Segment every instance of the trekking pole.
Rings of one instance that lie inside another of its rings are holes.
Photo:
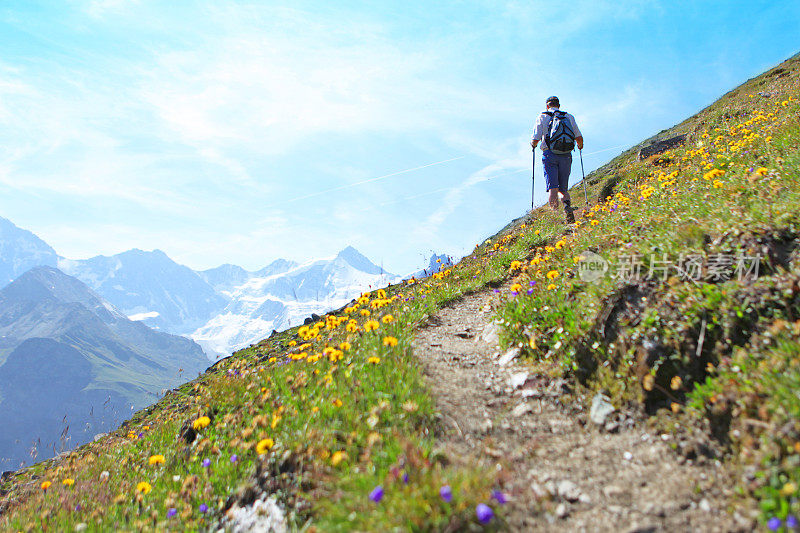
[[[588,206],[588,196],[586,186],[585,177],[584,166],[582,158],[582,149],[579,149],[582,173],[582,179],[583,187],[585,195],[585,204],[587,208]]]
[[[532,147],[532,154],[533,152],[532,161],[532,188],[531,207],[532,211],[534,208],[534,204],[535,182],[535,147]]]

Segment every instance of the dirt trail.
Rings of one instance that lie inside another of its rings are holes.
[[[670,447],[668,437],[648,432],[641,423],[627,417],[613,433],[598,429],[588,418],[588,406],[562,405],[564,383],[533,375],[516,359],[502,366],[497,343],[497,327],[490,323],[495,297],[491,290],[467,296],[429,318],[416,334],[415,347],[442,415],[440,440],[442,447],[469,463],[479,462],[499,469],[503,491],[511,498],[507,505],[508,529],[515,531],[752,531],[752,520],[725,511],[731,494],[720,467],[712,461],[700,467],[678,456]]]

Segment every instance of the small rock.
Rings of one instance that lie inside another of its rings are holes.
[[[74,526],[74,531],[79,532],[86,531],[88,528],[88,524],[84,522],[79,523]]]
[[[484,341],[484,342],[493,346],[499,344],[499,335],[500,327],[495,323],[491,323],[485,327],[479,339]]]
[[[614,433],[618,431],[619,429],[619,423],[615,421],[610,421],[605,424],[604,428],[606,432],[610,433]]]
[[[523,399],[532,398],[539,398],[543,395],[539,390],[528,388],[520,390],[520,394]]]
[[[560,503],[556,508],[555,513],[558,518],[563,519],[567,517],[569,513],[568,514],[568,509],[566,504],[564,503]]]
[[[602,491],[606,497],[613,499],[619,498],[624,492],[624,489],[616,485],[608,485],[603,487]]]
[[[569,480],[561,480],[557,485],[557,494],[562,498],[572,502],[578,501],[581,495],[581,491],[575,483]]]
[[[480,427],[481,432],[483,433],[487,433],[491,431],[493,427],[492,421],[486,417]]]
[[[711,511],[711,506],[707,499],[703,498],[699,503],[699,507],[702,511],[709,512]]]
[[[623,454],[623,459],[627,461],[631,461],[633,457],[632,453],[628,451],[625,451]]]
[[[515,417],[519,417],[533,410],[531,406],[526,402],[524,402],[519,404],[512,410],[511,414]]]
[[[524,371],[518,372],[513,374],[509,379],[509,383],[512,389],[517,389],[524,385],[528,378],[528,372]]]
[[[518,347],[513,347],[508,350],[497,360],[497,365],[504,366],[508,364],[519,356],[522,350]]]
[[[593,398],[590,413],[590,420],[597,425],[600,426],[604,425],[608,416],[616,410],[609,402],[609,400],[604,394],[599,393]]]

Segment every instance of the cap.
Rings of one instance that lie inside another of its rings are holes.
[[[560,105],[559,100],[557,96],[551,96],[547,98],[546,103],[547,105],[554,104],[555,106],[559,106]]]

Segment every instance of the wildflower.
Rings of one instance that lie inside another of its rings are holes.
[[[177,509],[175,508],[169,508],[166,514],[167,518],[169,518],[173,517],[177,515]]]
[[[502,492],[498,490],[493,490],[492,493],[492,498],[500,504],[502,505],[506,503],[507,503],[507,499],[503,492]]]
[[[643,388],[647,391],[652,391],[653,387],[654,387],[655,379],[653,375],[652,374],[648,374],[644,376],[643,381]]]
[[[138,483],[136,487],[136,491],[142,494],[147,494],[152,490],[152,486],[147,482],[143,481]]]
[[[552,270],[548,272],[546,276],[548,279],[553,280],[555,279],[559,276],[559,272],[555,270]]]
[[[211,462],[209,458],[205,458],[201,463],[203,468],[209,468],[211,464]]]
[[[484,524],[488,523],[492,519],[494,514],[491,508],[487,504],[479,503],[476,508],[476,515],[479,521]]]
[[[343,403],[339,398],[337,398],[331,403],[335,406],[334,407],[340,407],[344,404]]]
[[[152,455],[149,459],[148,463],[151,465],[162,464],[166,461],[163,455]]]
[[[349,321],[346,327],[347,332],[352,333],[358,332],[359,328],[357,322],[353,321]]]
[[[52,482],[50,481],[45,481],[41,483],[41,488],[43,491],[47,491],[48,489],[52,484]]]
[[[210,418],[207,416],[202,416],[198,418],[193,422],[193,427],[195,430],[199,430],[204,428],[208,426],[210,423]]]
[[[514,272],[516,270],[522,268],[522,264],[519,260],[515,260],[511,262],[509,270],[510,272]]]
[[[797,528],[798,524],[798,522],[797,518],[793,515],[788,515],[786,518],[785,523],[786,527],[791,530]]]
[[[363,309],[359,311],[361,315],[367,317],[365,316],[370,316],[370,311],[365,309]]]
[[[288,346],[292,347],[296,346],[297,342],[295,340],[291,340],[288,344]]]
[[[394,318],[391,314],[387,314],[381,319],[384,324],[388,324],[392,322],[394,319]]]
[[[256,450],[259,455],[267,453],[274,445],[274,440],[270,438],[266,438],[261,440],[257,443]]]
[[[371,491],[369,495],[369,499],[374,502],[380,502],[384,495],[384,491],[382,486],[378,485]]]
[[[757,174],[763,177],[764,176],[768,173],[768,169],[764,167],[760,167],[754,172]]]
[[[347,351],[351,349],[351,344],[348,342],[341,342],[339,346],[340,350],[345,351]]]
[[[787,497],[793,494],[797,491],[797,486],[795,483],[791,482],[786,482],[788,483],[785,483],[780,492],[782,496]]]
[[[401,479],[404,484],[408,484],[409,478],[408,473],[404,471],[401,477]]]
[[[230,462],[232,463],[236,463],[238,461],[238,457],[236,454],[232,454],[230,458]]]
[[[341,451],[337,451],[332,454],[331,459],[331,463],[334,467],[338,465],[347,458],[347,454],[345,452]]]
[[[782,525],[782,521],[777,517],[773,517],[768,520],[767,525],[770,531],[778,531]]]
[[[681,405],[675,402],[671,402],[670,407],[673,413],[677,414],[680,411]]]
[[[201,503],[198,509],[200,513],[204,513],[208,512],[209,508],[207,504],[203,503],[202,505]]]
[[[392,336],[387,336],[383,338],[383,345],[386,346],[393,347],[397,345],[398,343],[398,339]]]
[[[62,480],[62,484],[69,487],[73,486],[75,481],[73,478],[66,478]]]
[[[510,288],[511,291],[516,293],[517,292],[521,291],[522,287],[521,284],[517,283],[514,283]]]
[[[677,390],[681,388],[682,384],[682,380],[680,376],[674,376],[671,381],[670,384],[670,388],[673,390]]]
[[[551,283],[547,286],[547,290],[552,290],[556,289],[556,285],[555,285]]]
[[[380,363],[380,358],[376,356],[372,356],[368,358],[367,362],[371,364],[375,364],[376,365]]]
[[[593,226],[595,226],[599,224],[599,221],[595,219],[592,219],[590,223]]]
[[[451,488],[449,485],[445,485],[440,488],[440,489],[439,493],[442,500],[448,503],[450,503],[451,502],[453,497]]]
[[[372,320],[368,320],[364,325],[364,331],[366,332],[370,332],[375,330],[378,329],[379,325],[378,321]]]

